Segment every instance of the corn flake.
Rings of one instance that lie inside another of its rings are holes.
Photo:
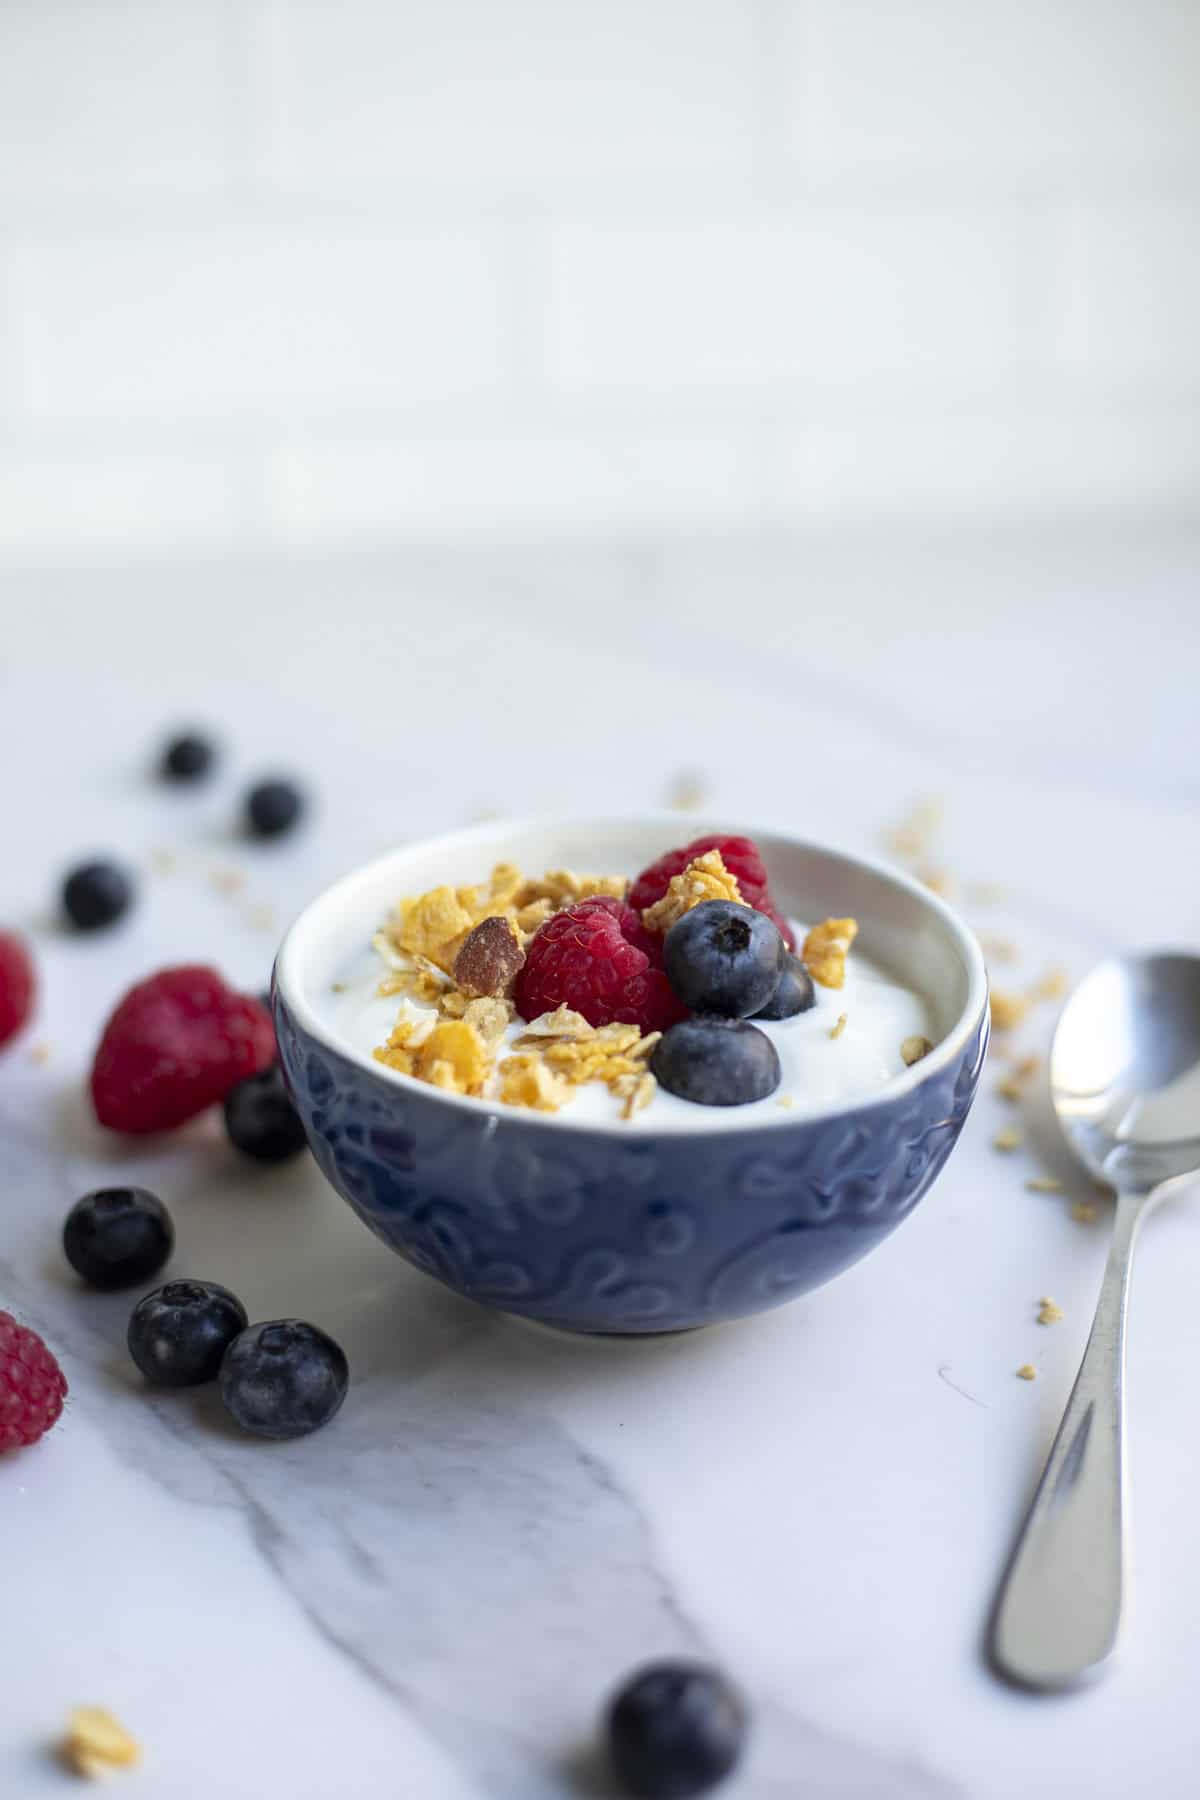
[[[67,1730],[60,1747],[62,1759],[70,1769],[86,1779],[99,1779],[114,1769],[133,1766],[141,1761],[141,1746],[108,1710],[99,1707],[81,1706],[73,1709],[69,1716]]]
[[[530,1052],[507,1057],[500,1065],[500,1099],[507,1104],[548,1112],[557,1111],[570,1097],[571,1090],[568,1084],[550,1071],[540,1057]]]

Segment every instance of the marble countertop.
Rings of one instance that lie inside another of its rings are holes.
[[[802,541],[770,539],[407,553],[400,557],[12,571],[0,585],[0,916],[35,933],[45,986],[37,1027],[0,1061],[0,1300],[44,1332],[72,1387],[65,1418],[40,1447],[0,1464],[0,1585],[9,1651],[0,1688],[0,1794],[20,1800],[67,1789],[46,1749],[75,1703],[106,1704],[144,1741],[146,1764],[112,1786],[135,1800],[399,1795],[429,1800],[560,1800],[607,1791],[587,1752],[599,1701],[628,1667],[656,1653],[695,1652],[726,1664],[753,1698],[759,1729],[731,1800],[979,1797],[1194,1792],[1200,1369],[1200,1208],[1167,1207],[1147,1226],[1133,1298],[1130,1425],[1136,1533],[1135,1607],[1119,1668],[1088,1693],[1042,1701],[1005,1690],[983,1668],[979,1638],[996,1577],[1065,1400],[1087,1331],[1107,1233],[1070,1215],[1085,1194],[1035,1104],[1026,1148],[1002,1157],[990,1141],[1009,1115],[989,1076],[960,1146],[924,1204],[875,1255],[814,1296],[739,1326],[643,1343],[561,1339],[459,1301],[387,1254],[307,1166],[247,1171],[208,1121],[167,1144],[108,1139],[89,1118],[81,1083],[102,1017],[129,981],[166,961],[209,957],[244,984],[265,983],[280,925],[333,876],[392,843],[493,810],[631,809],[660,801],[679,770],[703,771],[712,808],[871,848],[917,793],[946,798],[936,866],[1005,894],[967,913],[1021,953],[996,979],[1016,987],[1057,963],[1076,975],[1115,946],[1196,943],[1200,531],[1166,524],[1141,530]],[[175,1271],[226,1280],[257,1317],[300,1313],[334,1332],[350,1354],[354,1387],[334,1426],[292,1446],[246,1442],[223,1427],[211,1398],[148,1394],[122,1349],[129,1299],[82,1292],[61,1263],[57,1233],[70,1202],[91,1185],[124,1178],[156,1188],[177,1220]],[[105,850],[148,868],[137,916],[104,939],[71,940],[54,926],[51,902],[63,866]],[[270,768],[302,772],[320,799],[308,831],[273,848],[246,848],[231,831],[239,783]],[[197,794],[164,792],[145,772],[163,728],[193,718],[219,726],[229,750],[222,776]],[[1040,1008],[1020,1042],[1043,1048],[1053,1009]],[[1057,1327],[1034,1323],[1045,1293],[1065,1310]],[[1063,1194],[1028,1192],[1028,1176],[1059,1174]]]

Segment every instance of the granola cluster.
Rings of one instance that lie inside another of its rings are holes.
[[[501,1098],[505,1103],[556,1112],[583,1082],[601,1080],[621,1102],[627,1118],[648,1103],[656,1085],[645,1064],[659,1036],[625,1024],[596,1028],[565,1006],[530,1023],[515,1042],[513,1055],[498,1056],[515,1012],[512,995],[529,939],[552,914],[588,896],[622,899],[629,885],[625,877],[580,875],[562,868],[529,880],[512,864],[497,864],[487,884],[456,888],[445,885],[403,901],[373,942],[389,971],[378,987],[380,996],[403,995],[401,1012],[386,1042],[373,1053],[385,1065],[451,1093]],[[412,1000],[437,1007],[423,1012]]]
[[[648,1064],[662,1033],[629,1023],[593,1024],[566,1004],[529,1021],[507,1045],[516,1012],[514,996],[531,939],[549,918],[587,898],[624,901],[630,885],[624,876],[587,876],[561,868],[530,879],[514,863],[497,863],[487,882],[469,886],[442,885],[402,900],[372,941],[387,970],[376,992],[401,998],[401,1010],[386,1041],[373,1052],[382,1064],[450,1093],[490,1098],[538,1111],[557,1112],[584,1083],[603,1082],[629,1119],[651,1102],[657,1085]],[[690,909],[712,899],[745,904],[738,880],[716,847],[697,854],[672,878],[659,899],[640,911],[645,930],[662,935]],[[844,986],[846,957],[859,927],[854,919],[829,919],[813,927],[804,942],[803,958],[814,980],[831,989]],[[844,1014],[830,1035],[837,1036],[844,1025]]]

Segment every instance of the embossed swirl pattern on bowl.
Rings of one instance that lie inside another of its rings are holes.
[[[407,1260],[467,1297],[546,1323],[583,1331],[636,1333],[681,1329],[755,1313],[817,1287],[868,1252],[905,1218],[935,1179],[958,1136],[977,1088],[989,1033],[985,1007],[956,1060],[910,1089],[831,1116],[725,1135],[620,1138],[587,1129],[548,1132],[535,1120],[446,1106],[436,1093],[397,1088],[318,1040],[295,1021],[278,992],[274,1010],[284,1070],[324,1175],[378,1236]]]

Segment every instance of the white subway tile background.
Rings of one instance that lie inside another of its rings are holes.
[[[907,516],[923,519],[1200,507],[1200,0],[588,0],[4,0],[0,8],[0,555],[17,558],[186,546],[335,545],[403,538]]]

